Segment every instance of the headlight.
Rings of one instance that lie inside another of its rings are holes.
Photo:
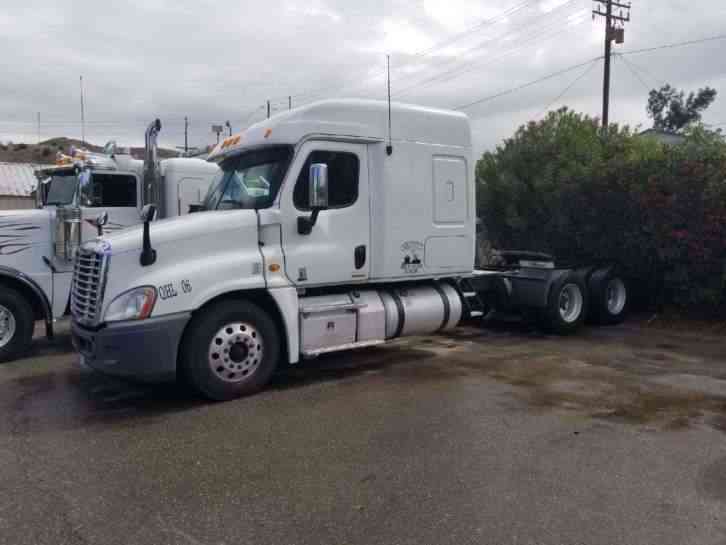
[[[105,313],[105,321],[139,320],[147,318],[152,312],[157,296],[156,289],[151,286],[142,286],[125,292],[115,298],[111,303]]]

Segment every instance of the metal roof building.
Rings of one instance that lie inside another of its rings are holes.
[[[12,163],[0,162],[0,209],[31,208],[34,206],[34,200],[32,194],[36,187],[37,183],[34,172],[39,165],[27,163]]]

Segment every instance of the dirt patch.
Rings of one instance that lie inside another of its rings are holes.
[[[514,343],[512,338],[492,338],[478,339],[473,335],[457,334],[458,347],[447,351],[451,339],[443,338],[425,347],[445,357],[450,370],[458,369],[470,375],[483,375],[518,387],[513,394],[526,402],[530,409],[539,411],[555,409],[574,411],[586,417],[637,424],[652,424],[664,429],[679,430],[704,420],[726,432],[726,382],[719,378],[726,364],[698,352],[684,342],[669,344],[674,347],[669,350],[658,336],[650,338],[641,331],[632,345],[628,344],[629,331],[624,331],[623,339],[614,344],[609,334],[604,339],[592,338],[526,338]],[[697,374],[683,373],[690,370]]]
[[[706,495],[719,501],[726,502],[726,456],[717,460],[703,469],[698,482],[700,490]]]

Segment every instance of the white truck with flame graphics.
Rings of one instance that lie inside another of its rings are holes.
[[[145,224],[84,244],[77,259],[72,292],[73,338],[84,364],[104,373],[150,381],[183,378],[209,399],[225,400],[262,389],[277,368],[328,352],[377,345],[401,336],[429,334],[454,328],[462,319],[486,316],[494,310],[531,310],[541,315],[548,326],[559,332],[573,332],[590,313],[607,322],[621,320],[627,296],[623,280],[612,267],[558,268],[549,258],[530,255],[499,269],[475,270],[475,183],[469,120],[462,113],[374,101],[336,100],[315,103],[273,117],[219,143],[209,158],[223,170],[201,206],[208,212],[151,223],[154,206],[145,207]]]
[[[169,216],[183,215],[193,205],[200,202],[218,169],[215,165],[196,159],[173,158],[161,161],[161,172],[150,171],[145,174],[144,161],[133,159],[126,149],[119,149],[111,142],[102,153],[92,153],[82,150],[72,150],[70,155],[60,155],[56,165],[38,170],[37,209],[0,211],[0,362],[23,355],[30,348],[35,321],[44,320],[47,335],[52,336],[54,321],[68,313],[71,281],[76,251],[83,241],[97,238],[100,229],[109,234],[139,223],[144,190],[144,178],[156,176],[155,187],[162,189],[162,214]],[[153,164],[156,153],[156,138],[160,125],[157,119],[147,132],[146,164]]]

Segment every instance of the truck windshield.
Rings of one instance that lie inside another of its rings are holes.
[[[204,210],[247,209],[256,209],[269,208],[274,202],[288,167],[293,154],[292,146],[271,146],[248,151],[224,161],[221,165],[222,172],[216,177],[211,186],[203,204]]]
[[[52,175],[49,182],[47,182],[47,190],[45,202],[46,205],[66,205],[72,203],[75,194],[78,181],[77,177],[74,172],[66,174],[56,174]]]

